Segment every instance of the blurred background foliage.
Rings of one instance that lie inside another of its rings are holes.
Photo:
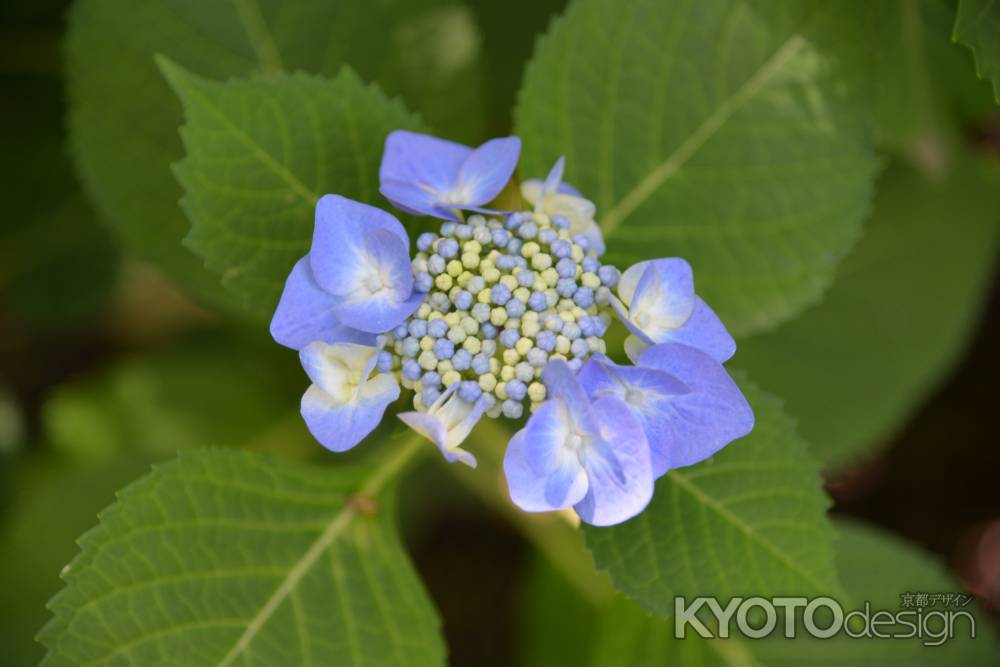
[[[0,0],[0,171],[5,209],[0,234],[0,618],[5,664],[33,665],[43,653],[32,637],[49,616],[43,604],[60,586],[58,572],[76,551],[74,542],[121,486],[183,447],[241,446],[299,459],[318,456],[295,410],[304,382],[289,353],[272,344],[260,323],[245,323],[216,279],[181,242],[189,227],[170,166],[182,157],[180,105],[152,61],[159,52],[209,78],[245,75],[255,54],[232,26],[235,5],[214,2],[209,11],[192,11],[202,0],[137,2],[125,12],[114,2]],[[788,323],[745,340],[734,363],[785,402],[815,454],[824,462],[835,513],[854,517],[839,521],[841,567],[860,591],[877,584],[888,604],[905,574],[933,589],[970,588],[995,612],[1000,605],[1000,499],[995,488],[1000,459],[995,411],[1000,305],[994,287],[1000,214],[1000,122],[988,83],[976,78],[972,52],[951,42],[955,3],[936,0],[857,3],[846,27],[856,40],[826,45],[862,62],[857,45],[879,44],[877,55],[858,70],[871,85],[862,95],[874,118],[884,168],[864,235],[841,264],[825,298]],[[404,535],[442,616],[454,664],[568,664],[619,665],[606,656],[632,655],[634,664],[660,664],[672,658],[718,660],[701,642],[671,645],[668,633],[596,578],[588,561],[568,580],[531,548],[532,521],[516,532],[475,484],[446,473],[430,460],[414,470],[401,493],[421,503],[402,502]],[[401,98],[440,134],[468,143],[508,131],[524,65],[562,0],[306,2],[261,17],[276,27],[285,66],[334,75],[344,63]],[[899,563],[898,578],[868,582],[864,558],[877,555]],[[746,649],[764,664],[807,664],[769,655],[766,642]],[[832,660],[854,664],[856,646],[826,644]],[[132,37],[134,22],[155,24],[157,39]],[[222,47],[198,38],[205,28],[222,37]],[[900,550],[903,539],[925,546],[927,554]]]

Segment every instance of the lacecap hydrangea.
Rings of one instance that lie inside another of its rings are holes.
[[[722,364],[735,353],[735,343],[718,317],[695,292],[691,266],[680,258],[652,259],[621,270],[600,260],[605,251],[594,204],[562,180],[564,162],[560,157],[546,178],[521,181],[520,191],[527,210],[507,211],[490,207],[514,176],[521,146],[517,137],[493,139],[475,149],[425,135],[396,130],[387,138],[380,171],[380,192],[402,212],[433,219],[434,230],[418,234],[413,245],[400,221],[385,211],[335,195],[326,195],[317,202],[311,250],[292,269],[270,327],[275,341],[297,350],[312,384],[302,398],[301,413],[313,436],[331,451],[352,449],[378,425],[403,388],[412,391],[414,409],[397,416],[440,449],[446,459],[476,466],[474,455],[460,446],[481,418],[528,419],[507,445],[504,468],[512,501],[528,512],[573,508],[583,520],[595,525],[617,524],[639,513],[651,499],[655,480],[671,469],[700,462],[753,428],[753,412]],[[632,364],[619,366],[608,358],[604,335],[616,317],[629,329],[624,351]]]

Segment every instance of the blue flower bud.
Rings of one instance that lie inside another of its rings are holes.
[[[516,212],[509,215],[504,222],[505,227],[509,230],[517,229],[528,216],[522,212]]]
[[[534,368],[542,368],[546,365],[548,358],[548,352],[538,346],[538,343],[536,339],[536,347],[529,350],[526,356],[528,365]],[[554,335],[553,337],[553,346],[554,344]],[[544,332],[548,334],[552,332]]]
[[[570,225],[569,219],[562,215],[552,215],[551,218],[551,222],[553,226],[557,229],[568,229]]]
[[[548,228],[539,231],[537,237],[539,242],[545,245],[550,245],[558,239],[558,233],[553,229]]]
[[[572,240],[575,244],[579,246],[586,252],[590,249],[590,242],[588,238],[583,235],[573,235]]]
[[[454,257],[458,253],[459,245],[455,239],[451,238],[443,238],[438,242],[437,249],[437,253],[442,257],[446,259]]]
[[[572,251],[572,245],[570,242],[563,239],[558,239],[551,244],[550,250],[552,255],[558,258],[564,258],[569,257]]]
[[[471,365],[472,357],[471,353],[464,349],[458,349],[451,358],[452,365],[456,371],[464,371],[469,369]]]
[[[472,370],[478,375],[483,375],[489,372],[490,368],[489,357],[485,354],[481,353],[474,356],[471,363]]]
[[[496,245],[498,248],[502,248],[506,246],[510,238],[510,234],[505,230],[501,229],[492,230],[491,239],[494,245]]]
[[[565,322],[562,328],[561,334],[572,341],[580,337],[580,326],[573,322]]]
[[[498,331],[496,326],[489,322],[483,323],[480,328],[480,333],[484,339],[483,346],[484,352],[486,348],[485,345],[486,341],[496,338]]]
[[[534,378],[534,368],[529,363],[522,361],[515,366],[515,376],[517,380],[523,383],[530,383]]]
[[[584,272],[589,272],[593,273],[597,273],[600,267],[600,263],[598,259],[592,256],[589,256],[584,258],[581,264]]]
[[[485,288],[485,280],[482,276],[474,275],[469,280],[465,288],[472,294],[476,294]]]
[[[517,230],[518,235],[523,239],[528,240],[535,238],[538,233],[538,225],[533,221],[526,221]]]
[[[401,339],[405,338],[408,334],[408,328],[406,324],[402,324],[393,329],[393,334],[396,339]]]
[[[484,226],[481,225],[474,228],[473,237],[481,246],[485,246],[492,241],[492,230],[491,230]]]
[[[441,224],[440,231],[441,236],[449,236],[453,235],[456,227],[457,223],[448,221]]]
[[[422,292],[426,292],[430,291],[433,285],[433,277],[427,272],[421,272],[415,276],[414,283],[417,290]]]
[[[513,348],[521,337],[518,331],[514,329],[506,329],[499,334],[499,343],[505,348]]]
[[[511,297],[511,291],[506,285],[500,284],[495,284],[491,290],[491,299],[493,303],[501,306],[507,303]]]
[[[474,403],[482,395],[482,390],[477,382],[473,381],[463,381],[458,390],[459,397],[470,403]]]
[[[413,358],[417,356],[420,351],[419,340],[414,337],[408,337],[402,341],[402,352],[405,357]]]
[[[555,268],[558,274],[562,278],[575,278],[577,265],[573,260],[568,257],[566,257],[559,260],[556,264]]]
[[[506,391],[509,398],[516,401],[522,401],[526,395],[527,387],[524,382],[518,379],[513,379],[506,383]]]
[[[428,371],[423,376],[421,380],[421,385],[425,390],[438,388],[441,384],[441,375],[435,371]]]
[[[584,338],[578,338],[573,340],[571,346],[571,353],[576,357],[585,357],[589,352],[589,346],[587,342]]]
[[[453,342],[446,338],[438,338],[433,345],[432,351],[438,360],[445,360],[449,359],[453,356],[455,347]]]
[[[594,302],[594,291],[588,287],[579,287],[573,295],[573,299],[576,304],[582,308],[589,308]]]
[[[449,312],[451,305],[447,295],[441,292],[434,292],[430,294],[429,301],[430,305],[436,310],[440,312]]]
[[[516,265],[516,260],[514,256],[510,255],[502,255],[496,259],[496,265],[498,269],[510,271]]]
[[[454,231],[454,236],[459,239],[464,240],[469,240],[472,236],[472,229],[470,225],[466,224],[457,224]]]
[[[472,306],[473,300],[473,296],[468,291],[462,290],[455,295],[453,302],[458,309],[467,310]]]
[[[598,271],[598,276],[602,284],[610,288],[614,288],[617,284],[620,277],[620,273],[618,269],[611,265],[602,265]]]
[[[448,330],[448,326],[444,319],[439,318],[429,321],[427,328],[427,334],[435,338],[440,338],[446,335]]]
[[[556,335],[554,332],[547,330],[542,330],[537,335],[535,341],[535,347],[546,352],[551,352],[555,349],[556,341]]]
[[[419,251],[426,252],[430,249],[433,243],[437,239],[437,235],[429,232],[426,232],[419,235],[416,242],[416,245]]]
[[[379,352],[378,358],[376,364],[376,368],[381,372],[386,373],[391,372],[393,363],[393,355],[389,352],[384,350]]]
[[[526,308],[524,302],[516,298],[511,298],[506,305],[506,310],[509,317],[520,318],[525,312]]]
[[[427,324],[426,320],[418,319],[412,319],[408,325],[408,331],[410,335],[416,338],[420,338],[427,334]]]
[[[519,271],[516,277],[518,284],[524,287],[531,287],[534,283],[536,279],[536,275],[534,271]]]
[[[435,253],[430,256],[427,261],[428,263],[428,270],[431,275],[437,275],[443,273],[446,267],[446,263],[443,257]]]
[[[402,370],[404,378],[415,382],[421,375],[422,369],[416,361],[412,359],[408,359],[403,363]]]
[[[575,373],[579,371],[583,364],[582,360],[578,358],[575,358],[568,361],[567,364],[571,371]]]
[[[520,252],[523,244],[521,240],[517,238],[511,238],[507,245],[506,249],[509,254],[514,255]]]
[[[560,278],[557,283],[556,288],[557,293],[564,298],[571,298],[578,289],[577,283],[571,278]]]
[[[517,419],[521,417],[523,413],[523,404],[510,399],[503,401],[502,408],[502,412],[505,417],[512,419]]]
[[[528,300],[528,305],[532,310],[540,312],[544,310],[547,306],[547,298],[543,292],[536,291],[531,294]]]
[[[477,303],[472,306],[470,313],[473,318],[474,319],[481,324],[488,322],[490,318],[491,309],[489,304]]]

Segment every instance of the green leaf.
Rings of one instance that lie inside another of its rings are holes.
[[[114,491],[149,469],[151,458],[122,452],[115,458],[81,468],[62,465],[53,457],[22,455],[11,461],[2,460],[4,466],[11,465],[10,480],[2,480],[6,519],[0,527],[0,586],[4,591],[4,603],[0,608],[0,640],[4,648],[4,663],[11,665],[37,665],[44,655],[44,648],[33,638],[50,618],[44,603],[62,588],[59,571],[76,553],[75,538],[93,525],[97,512],[114,498]]]
[[[997,103],[1000,104],[1000,4],[994,0],[960,0],[954,27],[953,38],[971,49],[975,55],[977,75],[981,78],[991,81]]]
[[[255,80],[218,83],[193,75],[164,59],[160,67],[183,102],[187,122],[181,130],[188,155],[175,169],[186,194],[181,202],[193,224],[187,243],[206,260],[206,266],[222,274],[222,283],[237,294],[243,306],[263,316],[273,312],[288,274],[295,262],[308,252],[313,229],[315,202],[328,191],[368,203],[386,205],[378,190],[378,169],[386,135],[396,128],[417,128],[419,124],[399,103],[388,100],[377,88],[366,85],[348,68],[332,80],[300,73]]]
[[[778,630],[766,640],[750,641],[736,633],[728,640],[702,639],[690,630],[682,641],[674,639],[673,621],[648,615],[621,595],[603,606],[587,608],[587,600],[562,584],[559,575],[547,569],[535,569],[523,588],[529,592],[525,600],[526,611],[548,621],[522,626],[523,665],[557,664],[560,653],[568,656],[564,637],[576,638],[571,647],[575,655],[590,655],[573,663],[593,667],[631,667],[635,666],[680,667],[695,664],[710,667],[881,667],[888,665],[906,665],[910,667],[938,667],[942,665],[984,666],[994,664],[1000,651],[990,636],[988,619],[972,606],[964,608],[977,616],[977,639],[960,634],[967,631],[963,620],[956,638],[938,647],[922,646],[919,639],[852,639],[841,637],[819,641],[800,635],[794,639],[785,639]],[[878,530],[845,520],[837,520],[836,560],[846,597],[839,598],[846,611],[862,608],[864,599],[870,601],[872,610],[899,611],[901,593],[912,592],[938,593],[960,591],[962,586],[936,560],[905,543]],[[564,610],[574,610],[573,616],[563,619]]]
[[[598,220],[606,236],[609,260],[623,265],[657,256],[683,256],[693,264],[699,290],[737,336],[773,326],[817,299],[831,278],[835,265],[856,239],[867,210],[876,165],[863,115],[843,104],[834,70],[796,26],[780,27],[739,0],[665,3],[658,0],[576,0],[540,42],[521,92],[515,127],[525,142],[523,172],[527,176],[543,175],[559,155],[566,154],[568,180],[598,205]]]
[[[116,504],[101,514],[101,524],[81,539],[81,552],[63,573],[68,587],[49,604],[56,616],[39,637],[49,650],[43,665],[117,664],[126,665],[182,664],[188,667],[262,664],[287,665],[441,665],[445,662],[437,616],[399,542],[385,492],[386,484],[424,443],[413,440],[394,446],[392,457],[375,468],[311,468],[244,453],[205,451],[182,454],[121,492]]]
[[[130,251],[158,265],[175,281],[216,304],[230,304],[230,298],[218,285],[218,280],[181,242],[190,227],[177,203],[182,193],[169,168],[184,155],[177,129],[182,121],[181,108],[154,63],[154,54],[163,54],[185,67],[212,79],[299,70],[332,76],[348,63],[367,80],[376,80],[392,94],[400,94],[434,126],[457,139],[471,141],[481,136],[484,110],[480,38],[470,10],[455,0],[385,0],[375,3],[359,0],[233,0],[225,3],[196,0],[149,0],[127,3],[77,0],[68,21],[67,60],[70,135],[76,164],[87,191],[104,217]]]
[[[585,527],[584,534],[598,567],[608,571],[615,587],[651,613],[672,615],[674,596],[712,595],[726,598],[738,595],[779,595],[794,591],[802,595],[834,589],[832,533],[825,515],[829,502],[822,489],[817,464],[807,456],[805,443],[796,435],[791,422],[775,399],[746,382],[740,384],[755,412],[756,425],[751,435],[730,444],[713,458],[694,466],[673,470],[658,481],[651,504],[635,518],[612,528]]]
[[[1000,172],[995,165],[976,162],[965,156],[952,156],[947,173],[933,178],[898,163],[881,178],[872,221],[868,233],[841,265],[837,279],[823,302],[777,330],[742,342],[734,362],[768,389],[787,398],[788,411],[800,420],[800,429],[814,451],[828,467],[844,466],[897,429],[950,369],[969,338],[991,282],[1000,232],[997,192],[1000,188]]]

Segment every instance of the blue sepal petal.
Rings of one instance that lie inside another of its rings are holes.
[[[583,521],[598,526],[614,525],[633,517],[643,510],[651,500],[654,486],[648,444],[641,425],[626,404],[614,397],[604,397],[593,402],[592,409],[599,439],[581,451],[581,458],[589,483],[586,495],[574,508]]]
[[[312,275],[308,254],[298,261],[290,273],[270,325],[270,332],[275,341],[284,346],[298,350],[315,340],[328,343],[349,342],[369,345],[374,344],[375,335],[345,326],[336,315],[336,309],[339,299],[322,289]]]
[[[753,411],[738,387],[721,364],[709,355],[689,346],[672,343],[653,345],[639,356],[639,365],[669,373],[685,384],[691,390],[662,403],[663,413],[670,423],[674,438],[670,459],[673,467],[692,465],[711,456],[735,439],[745,436],[752,430],[754,423]]]

